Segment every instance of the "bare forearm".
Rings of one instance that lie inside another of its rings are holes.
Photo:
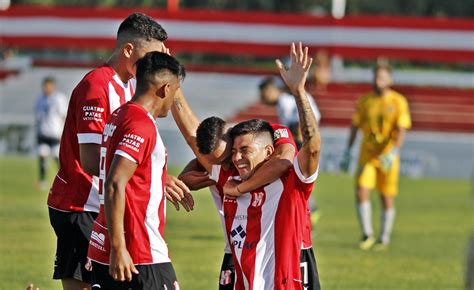
[[[184,137],[187,143],[198,159],[200,164],[209,172],[212,166],[209,162],[206,161],[200,153],[197,147],[196,138],[196,132],[199,125],[199,122],[197,118],[184,97],[181,90],[178,90],[175,96],[174,103],[171,109],[173,117],[180,131]]]
[[[355,141],[357,134],[358,128],[354,125],[352,125],[350,129],[350,134],[348,142],[347,149],[351,149]]]
[[[320,150],[320,135],[318,125],[312,109],[305,91],[304,89],[299,89],[295,94],[295,98],[298,110],[300,123],[300,129],[302,133],[303,137],[303,143],[310,142],[313,149]]]
[[[124,228],[123,221],[124,223],[125,200],[125,189],[124,185],[123,188],[116,183],[106,184],[105,197],[105,210],[106,218],[109,234],[111,246],[113,248],[119,248],[125,246],[124,232]]]
[[[183,135],[186,141],[190,146],[194,146],[196,134],[196,131],[199,125],[199,122],[197,118],[187,102],[181,90],[178,90],[175,95],[174,103],[171,109],[173,117],[179,129]]]
[[[287,172],[292,165],[292,162],[286,159],[281,159],[273,158],[266,162],[253,174],[251,178],[241,183],[238,187],[240,192],[249,192],[272,182],[280,178],[283,174]]]
[[[190,161],[181,172],[178,177],[179,178],[183,175],[191,171],[205,171],[205,169],[200,164],[197,159],[194,159]]]
[[[276,180],[286,173],[291,166],[292,166],[295,154],[295,147],[290,144],[281,144],[276,147],[270,159],[257,169],[255,173],[247,180],[243,182],[239,185],[239,191],[244,192],[248,192],[256,189],[272,182]]]

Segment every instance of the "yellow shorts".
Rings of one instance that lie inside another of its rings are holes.
[[[398,193],[398,185],[399,173],[400,161],[399,157],[395,157],[392,166],[388,172],[384,172],[380,169],[378,159],[373,159],[365,163],[359,164],[356,177],[356,182],[359,187],[363,187],[368,189],[372,189],[376,186],[380,193],[384,196],[389,197],[395,197]]]

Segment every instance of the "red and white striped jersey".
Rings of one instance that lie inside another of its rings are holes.
[[[82,168],[80,162],[79,144],[90,143],[101,144],[101,137],[107,120],[112,112],[131,98],[134,92],[134,83],[133,79],[124,84],[110,65],[105,64],[88,73],[74,89],[70,100],[61,141],[59,158],[60,168],[54,181],[48,197],[48,206],[58,210],[70,212],[79,212],[86,211],[99,212],[98,183],[98,177],[89,175]]]
[[[297,151],[297,147],[295,143],[291,132],[288,127],[278,124],[271,124],[274,131],[274,146],[277,147],[284,144],[288,144],[292,145],[295,149],[296,155]],[[223,201],[224,195],[223,190],[221,185],[217,184],[209,187],[213,200],[218,211],[221,222],[222,227],[225,234],[225,223],[223,209]],[[303,248],[312,248],[311,235],[311,226],[310,222],[309,209],[308,211],[307,225],[305,228],[304,239],[303,244]],[[224,252],[230,254],[231,251],[226,234],[225,237],[225,245]],[[218,176],[219,172],[215,172],[215,176]],[[212,173],[211,176],[212,179]]]
[[[303,237],[304,229],[307,224],[307,202],[318,174],[317,171],[313,176],[305,178],[300,171],[296,157],[293,168],[286,174],[276,181],[235,199],[223,198],[223,210],[227,237],[233,255],[236,272],[235,290],[263,289],[301,289],[300,254],[303,243]],[[239,179],[236,169],[224,171],[220,166],[214,165],[213,170],[213,179],[217,180],[218,185],[222,186],[231,178]]]
[[[100,180],[102,185],[105,180],[114,156],[119,155],[136,163],[137,167],[133,175],[126,186],[126,195],[124,219],[124,225],[126,246],[134,264],[152,264],[170,262],[167,245],[164,239],[164,231],[166,211],[166,200],[164,190],[166,174],[167,153],[153,118],[144,108],[137,104],[129,102],[118,109],[113,113],[104,130],[101,152]],[[103,189],[101,185],[101,203],[99,215],[94,224],[89,246],[88,258],[99,263],[109,264],[110,245],[103,201]]]

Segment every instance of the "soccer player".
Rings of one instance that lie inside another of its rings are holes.
[[[351,154],[350,152],[359,128],[363,134],[356,176],[357,190],[356,188],[357,211],[363,235],[360,248],[366,250],[370,248],[376,243],[374,250],[383,250],[389,245],[391,232],[395,217],[394,199],[398,193],[398,181],[400,161],[399,153],[404,140],[406,130],[411,127],[411,120],[407,102],[404,97],[390,88],[392,84],[391,69],[387,64],[380,64],[375,67],[373,83],[374,91],[360,98],[357,103],[356,111],[353,117],[349,140],[340,168],[347,172],[350,162]],[[378,241],[375,240],[372,227],[371,214],[371,206],[368,193],[376,186],[380,193],[383,209],[381,217],[381,231]]]
[[[227,190],[227,194],[238,194],[238,192],[250,192],[278,179],[292,166],[295,153],[295,144],[290,131],[287,127],[276,124],[271,124],[274,134],[274,144],[275,150],[270,158],[248,179],[239,184],[239,188],[224,188],[220,186],[211,186],[210,190],[221,220],[222,225],[225,231],[225,223],[222,206],[225,190]],[[199,153],[213,165],[221,165],[221,171],[226,172],[234,169],[230,156],[232,144],[229,135],[231,128],[226,125],[225,121],[217,117],[211,117],[206,119],[199,125],[196,136]],[[316,262],[312,248],[310,213],[308,209],[306,223],[304,228],[303,241],[301,252],[301,271],[307,278],[303,282],[304,289],[320,289]],[[226,241],[219,285],[221,290],[234,289],[235,271],[227,235],[223,235]],[[183,171],[179,178],[194,190],[209,186],[208,181],[202,178],[197,171],[204,170],[199,168],[200,164],[193,160]],[[286,150],[291,154],[287,156]]]
[[[291,51],[292,64],[288,72],[280,61],[277,62],[282,77],[295,96],[301,121],[304,143],[290,171],[279,179],[265,186],[246,194],[238,193],[236,199],[224,198],[224,212],[226,223],[226,229],[236,268],[236,289],[302,289],[302,283],[306,277],[301,277],[299,256],[307,211],[307,202],[317,175],[320,145],[320,137],[315,117],[312,111],[303,86],[312,60],[307,57],[307,48],[303,49],[301,43],[297,50],[293,43]],[[260,120],[251,120],[234,126],[230,133],[233,141],[232,160],[241,180],[246,180],[254,173],[255,169],[264,164],[273,151],[271,128],[268,124]],[[223,187],[234,187],[239,190],[238,183],[233,176],[224,176],[222,170],[217,184],[227,183]]]
[[[223,228],[224,224],[222,210],[223,188],[211,186],[215,183],[209,180],[207,172],[211,172],[212,164],[222,164],[224,168],[228,168],[232,165],[230,160],[231,144],[227,133],[228,127],[222,119],[215,117],[205,119],[200,125],[198,120],[188,104],[181,91],[178,91],[172,108],[173,116],[184,137],[198,159],[189,163],[180,175],[179,178],[185,182],[188,187],[194,190],[209,186],[214,201],[219,213]],[[292,166],[295,154],[295,145],[290,132],[286,127],[274,124],[275,136],[275,151],[271,158],[248,180],[239,185],[239,190],[251,191],[276,180]],[[310,289],[319,289],[319,280],[314,255],[312,250],[310,217],[308,211],[308,216],[301,256],[302,270],[308,273],[306,286]],[[233,289],[234,281],[234,268],[229,246],[226,244],[219,280],[219,290]]]
[[[43,79],[42,88],[42,93],[37,99],[35,107],[36,132],[38,149],[39,165],[39,181],[38,185],[40,190],[46,190],[46,158],[51,155],[59,164],[59,145],[63,129],[67,111],[67,98],[63,93],[56,90],[56,80],[52,77],[47,77]]]
[[[128,17],[121,23],[117,33],[117,40],[115,50],[107,63],[95,69],[87,74],[74,89],[70,101],[60,146],[60,167],[49,194],[48,201],[50,221],[57,237],[57,246],[53,278],[62,280],[63,288],[67,290],[89,289],[90,273],[83,268],[86,262],[88,243],[91,233],[93,221],[99,210],[98,184],[100,147],[102,135],[105,123],[112,112],[122,104],[131,99],[134,89],[135,62],[149,51],[167,51],[163,43],[167,38],[166,31],[156,22],[145,14],[135,13]]]
[[[300,42],[298,49],[292,43],[291,51],[292,65],[287,72],[280,60],[276,61],[282,77],[295,96],[299,112],[304,140],[303,146],[297,156],[291,169],[277,180],[249,192],[244,192],[240,187],[240,182],[232,180],[236,178],[243,181],[248,180],[260,166],[264,166],[273,153],[273,129],[267,122],[255,119],[243,122],[233,127],[230,133],[233,142],[232,153],[233,170],[223,170],[222,166],[213,166],[211,177],[217,181],[217,187],[225,187],[224,192],[234,192],[231,197],[225,196],[223,207],[227,237],[233,256],[236,273],[235,289],[301,289],[307,277],[300,270],[300,255],[304,229],[307,224],[307,202],[317,175],[320,147],[320,137],[315,117],[312,111],[304,89],[305,80],[312,60],[308,58],[308,48],[303,49]]]
[[[157,128],[155,119],[166,117],[172,105],[174,96],[184,75],[184,68],[172,57],[167,54],[158,52],[150,52],[137,62],[137,87],[133,99],[119,108],[112,115],[104,129],[100,163],[101,197],[103,201],[98,218],[94,224],[91,237],[88,256],[92,261],[93,289],[144,289],[179,289],[164,237],[166,199],[164,184],[167,177],[166,169],[167,153]],[[190,192],[183,184],[182,190]]]

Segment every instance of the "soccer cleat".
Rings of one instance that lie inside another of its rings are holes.
[[[374,244],[373,249],[375,251],[386,251],[388,248],[389,244],[387,243],[383,243],[379,241]]]
[[[371,236],[366,236],[368,237],[364,237],[362,241],[359,244],[359,248],[363,250],[367,250],[371,248],[374,244],[375,243],[375,239]]]

